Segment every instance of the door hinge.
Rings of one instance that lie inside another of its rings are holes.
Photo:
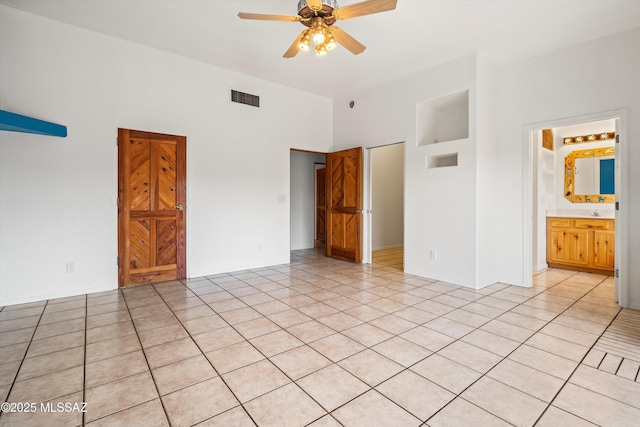
[[[615,140],[616,143],[619,143],[620,141],[619,135],[616,135]]]
[[[615,277],[618,278],[619,278],[619,269],[616,269],[615,272]]]
[[[619,201],[616,201],[615,204],[615,210],[619,211]]]
[[[120,264],[120,258],[118,255],[117,260],[117,265],[119,268]]]

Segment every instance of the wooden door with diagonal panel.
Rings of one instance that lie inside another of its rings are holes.
[[[362,148],[358,147],[351,149],[327,154],[326,171],[326,196],[327,210],[326,221],[327,237],[326,252],[327,256],[341,259],[358,263],[362,262]]]
[[[186,278],[186,232],[185,228],[186,176],[186,137],[123,129],[118,129],[118,216],[119,286],[156,282],[182,278]]]

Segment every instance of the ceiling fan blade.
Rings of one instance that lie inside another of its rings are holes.
[[[357,17],[372,14],[388,11],[396,8],[397,0],[369,0],[336,9],[333,12],[333,16],[338,20],[354,18]]]
[[[300,21],[300,16],[294,15],[296,16],[282,15],[258,14],[250,13],[245,13],[241,12],[237,15],[242,19],[262,20],[283,21],[291,21],[293,22]]]
[[[344,31],[337,27],[331,25],[330,31],[336,41],[342,45],[352,53],[357,55],[363,52],[366,48],[366,47]]]
[[[291,58],[297,55],[298,51],[300,50],[298,46],[300,42],[306,31],[304,29],[296,39],[291,45],[288,50],[284,53],[283,57],[286,58]]]

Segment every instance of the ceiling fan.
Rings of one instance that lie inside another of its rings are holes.
[[[336,42],[342,45],[352,53],[356,55],[362,53],[366,47],[344,31],[333,25],[337,21],[396,9],[397,0],[368,0],[339,8],[336,0],[300,0],[298,4],[298,15],[278,15],[245,13],[241,12],[237,15],[243,19],[283,21],[299,22],[309,28],[302,31],[283,56],[287,58],[294,57],[300,50],[305,51],[310,49],[311,41],[315,46],[316,55],[323,55],[336,48]]]

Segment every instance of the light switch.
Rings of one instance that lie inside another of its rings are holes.
[[[287,199],[286,195],[278,195],[277,200],[278,203],[286,203]]]

